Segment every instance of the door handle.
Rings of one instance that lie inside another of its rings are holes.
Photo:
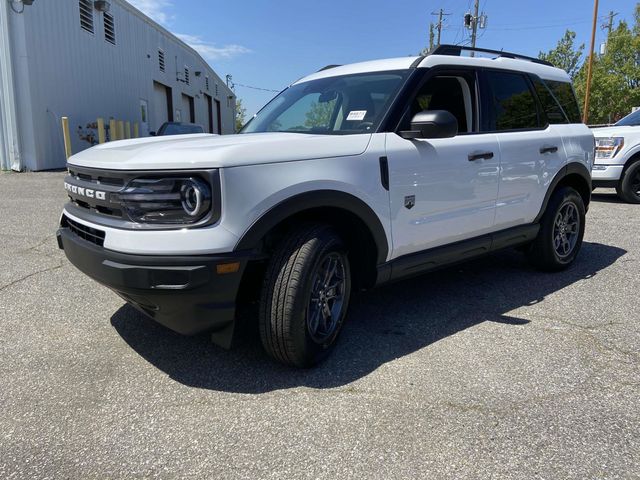
[[[490,159],[494,157],[494,153],[492,152],[481,152],[479,153],[472,153],[468,155],[468,159],[469,161],[473,161],[483,159]]]
[[[556,153],[558,151],[558,147],[556,146],[544,146],[539,149],[540,154],[552,153]]]

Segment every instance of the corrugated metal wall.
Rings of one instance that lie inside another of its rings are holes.
[[[23,149],[23,167],[30,170],[39,170],[64,167],[65,162],[60,123],[60,116],[69,116],[73,152],[89,147],[90,143],[81,139],[87,125],[100,117],[141,123],[141,100],[148,104],[148,131],[158,130],[157,120],[167,116],[157,109],[167,109],[154,94],[154,81],[172,88],[173,110],[181,108],[183,93],[194,97],[195,120],[207,129],[209,124],[206,92],[214,97],[217,83],[222,111],[222,133],[232,133],[234,129],[234,100],[227,97],[234,95],[223,82],[194,51],[121,0],[112,0],[109,13],[114,17],[116,46],[105,40],[103,14],[93,9],[94,34],[80,28],[79,0],[34,1],[20,16],[13,14],[11,27],[24,23],[24,36],[20,35],[20,28],[12,28],[13,52],[20,51],[25,55],[15,74],[21,132],[21,138],[25,145]],[[165,51],[165,73],[159,70],[158,49]],[[189,84],[183,83],[185,66],[190,69]],[[189,112],[182,111],[182,120],[188,122]],[[33,149],[29,148],[30,136],[33,132]],[[204,83],[209,76],[209,91]]]

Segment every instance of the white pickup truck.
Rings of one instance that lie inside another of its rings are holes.
[[[616,188],[619,197],[629,203],[640,203],[640,109],[619,120],[614,126],[592,129],[596,140],[596,157],[592,172],[593,187]]]

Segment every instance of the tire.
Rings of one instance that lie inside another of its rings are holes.
[[[627,168],[625,170],[620,181],[616,187],[617,195],[625,202],[636,204],[640,204],[640,160],[637,160]]]
[[[345,245],[333,228],[327,225],[304,225],[289,232],[282,244],[273,254],[266,271],[260,299],[259,326],[261,341],[267,353],[276,360],[287,365],[306,368],[316,365],[327,357],[335,345],[343,324],[348,307],[351,288],[351,273]]]
[[[553,193],[541,221],[539,233],[527,252],[528,259],[536,268],[547,271],[557,271],[565,269],[573,263],[579,252],[582,244],[585,226],[585,208],[583,200],[577,191],[570,187],[562,187]]]

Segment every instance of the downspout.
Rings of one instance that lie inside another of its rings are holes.
[[[9,34],[10,12],[10,5],[8,0],[0,0],[1,4],[0,9],[0,168],[4,170],[12,169],[19,172],[23,169],[18,131],[18,121],[16,108],[10,33]]]

